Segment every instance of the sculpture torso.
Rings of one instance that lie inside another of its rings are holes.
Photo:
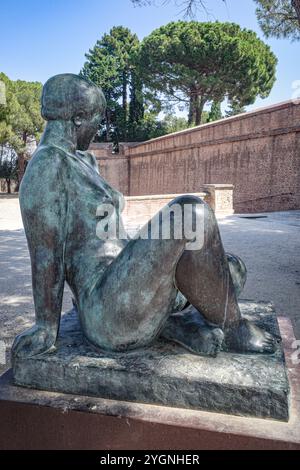
[[[36,152],[29,164],[21,186],[20,202],[24,223],[31,217],[32,209],[37,215],[37,223],[34,230],[45,231],[51,231],[52,225],[59,224],[62,229],[59,235],[59,245],[63,244],[63,255],[65,274],[65,278],[73,291],[79,310],[84,310],[84,301],[91,291],[95,283],[101,279],[101,272],[104,273],[107,267],[122,250],[127,242],[123,240],[101,240],[96,235],[97,224],[100,220],[97,216],[97,208],[102,204],[112,204],[115,209],[111,217],[120,218],[124,203],[124,199],[122,195],[108,184],[99,174],[96,161],[93,155],[85,152],[68,153],[56,146],[42,146]],[[59,220],[52,221],[48,211],[55,202],[60,197],[60,210],[56,216]],[[36,196],[40,191],[46,195],[47,207],[43,198]]]

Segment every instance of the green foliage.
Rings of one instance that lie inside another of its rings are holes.
[[[290,38],[293,40],[300,40],[300,18],[297,14],[296,9],[296,4],[300,10],[300,4],[299,0],[294,2],[290,0],[254,0],[258,5],[256,12],[259,23],[266,37],[273,36],[277,38]]]
[[[168,133],[168,131],[164,121],[159,120],[156,113],[147,111],[144,114],[143,119],[140,120],[131,124],[128,134],[129,136],[129,140],[139,142],[143,142],[143,141],[159,137],[164,135]]]
[[[201,123],[202,124],[204,124],[208,122],[209,118],[209,112],[205,110],[203,112],[202,110]]]
[[[18,103],[13,91],[12,83],[9,79],[4,73],[0,73],[0,80],[2,84],[4,84],[1,88],[3,95],[3,99],[0,103],[0,144],[10,144],[14,136],[12,127],[14,120],[17,116],[19,108]]]
[[[42,131],[44,126],[44,122],[40,113],[40,104],[42,85],[37,82],[28,82],[19,80],[15,81],[11,81],[5,74],[0,73],[0,80],[5,83],[6,95],[6,105],[0,105],[0,124],[1,128],[0,135],[0,144],[9,144],[18,152],[25,151],[26,145],[30,139],[39,140]]]
[[[300,40],[300,0],[254,0],[258,5],[256,12],[259,23],[266,37],[273,36],[277,38],[290,38],[293,40]],[[130,0],[136,6],[163,5],[172,1],[177,6],[181,8],[180,13],[183,13],[187,17],[194,18],[198,10],[207,14],[209,13],[205,0],[162,0],[158,5],[156,0]],[[226,0],[221,0],[225,3],[226,3]]]
[[[179,117],[173,114],[167,114],[164,118],[163,122],[165,127],[168,134],[171,133],[176,132],[187,129],[189,127],[187,119],[183,117]]]
[[[226,112],[226,117],[229,117],[244,113],[246,112],[246,108],[245,107],[240,105],[239,103],[233,103],[235,102],[231,103],[230,102],[229,108]]]
[[[42,85],[37,82],[28,82],[19,80],[15,81],[11,81],[4,73],[0,73],[0,80],[5,84],[6,104],[0,104],[0,145],[12,148],[18,154],[19,160],[24,160],[24,152],[26,151],[27,145],[33,141],[38,141],[44,128],[44,121],[41,116],[40,111],[40,102],[42,89]],[[18,178],[21,179],[22,175],[21,173]],[[23,172],[23,163],[22,165],[22,174]]]
[[[169,113],[170,114],[166,114],[162,122],[164,128],[167,134],[176,132],[188,129],[194,127],[193,124],[189,124],[188,120],[184,117],[177,116],[173,114]],[[201,124],[204,124],[208,122],[209,116],[209,112],[205,111],[203,111],[202,115]]]
[[[100,137],[109,140],[113,134],[120,141],[128,141],[128,128],[130,123],[138,123],[143,115],[143,103],[142,86],[137,75],[135,73],[135,59],[139,46],[139,41],[136,35],[127,28],[119,26],[111,29],[109,33],[104,35],[86,55],[87,60],[80,74],[89,79],[102,88],[107,101],[106,128],[102,130]]]
[[[7,192],[10,193],[11,191],[11,180],[17,180],[18,158],[16,153],[11,147],[7,146],[0,146],[0,178],[6,179],[7,187]]]
[[[213,122],[222,119],[221,103],[216,101],[214,101],[211,106],[211,109],[208,118],[207,122]]]
[[[204,106],[208,102],[222,102],[225,97],[242,105],[252,104],[258,95],[263,98],[268,96],[275,81],[275,75],[277,59],[268,46],[252,31],[241,29],[239,25],[228,23],[206,23],[178,21],[159,28],[154,31],[143,40],[139,56],[140,75],[146,86],[160,98],[164,96],[169,102],[185,104],[189,109],[189,124],[200,124]]]

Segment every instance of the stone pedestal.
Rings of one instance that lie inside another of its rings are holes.
[[[17,360],[14,365],[14,376],[16,384],[36,389],[82,395],[96,396],[110,399],[209,411],[244,416],[252,416],[287,421],[289,416],[289,389],[282,346],[278,345],[277,352],[273,355],[220,353],[217,358],[200,357],[190,353],[180,346],[160,339],[148,348],[127,353],[117,354],[96,351],[85,340],[82,334],[76,312],[73,311],[63,317],[56,351],[24,360]],[[277,320],[272,305],[267,303],[257,303],[244,301],[240,304],[242,313],[257,324],[280,336]]]
[[[215,212],[217,216],[226,216],[234,214],[233,203],[233,194],[234,186],[231,184],[206,184],[201,187],[207,194],[205,200]]]
[[[255,449],[274,450],[291,450],[300,449],[300,366],[296,366],[291,359],[295,351],[292,347],[295,340],[290,320],[280,317],[279,323],[283,341],[289,380],[291,386],[289,422],[236,416],[226,414],[134,403],[91,397],[27,389],[13,385],[11,370],[0,378],[0,449],[55,449],[138,450],[225,450],[230,449],[251,450]]]

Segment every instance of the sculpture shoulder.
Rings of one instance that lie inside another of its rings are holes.
[[[27,169],[40,168],[46,166],[50,169],[57,166],[63,167],[69,155],[62,149],[58,147],[49,145],[43,145],[38,147],[34,154],[29,163]]]
[[[20,200],[24,199],[27,195],[32,193],[39,194],[39,198],[43,198],[48,192],[59,191],[59,184],[63,184],[63,179],[66,174],[67,160],[67,154],[63,150],[53,146],[40,146],[35,152],[28,165],[20,187]]]

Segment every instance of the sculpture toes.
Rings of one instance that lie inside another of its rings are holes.
[[[277,343],[278,344],[282,342],[282,338],[280,336],[272,334],[268,332],[267,333],[266,331],[265,336],[269,341],[270,339],[273,343]]]
[[[207,349],[207,355],[215,357],[217,356],[221,349],[224,337],[224,332],[220,329],[215,329],[209,332],[209,334],[205,340],[205,345]]]
[[[221,348],[218,342],[216,342],[212,347],[210,351],[210,356],[215,357],[217,356],[221,349]]]
[[[262,352],[274,353],[276,350],[276,342],[273,336],[271,335],[270,337],[266,335],[265,338],[265,339],[262,343],[261,350],[262,348]]]
[[[42,353],[50,349],[54,343],[52,337],[47,332],[47,331],[41,328],[34,327],[17,337],[14,343],[12,348],[12,352],[13,358],[26,358],[34,356]]]
[[[13,357],[22,357],[26,355],[26,352],[30,346],[30,339],[27,337],[17,337],[12,347],[12,353]]]
[[[262,351],[263,352],[272,354],[274,353],[276,349],[274,345],[267,345],[267,344],[263,346]]]
[[[273,340],[273,338],[274,338],[272,334],[268,332],[265,332],[265,338],[269,340]]]
[[[216,340],[220,346],[222,345],[224,338],[224,332],[219,328],[215,328],[217,329],[213,330],[213,333]]]

